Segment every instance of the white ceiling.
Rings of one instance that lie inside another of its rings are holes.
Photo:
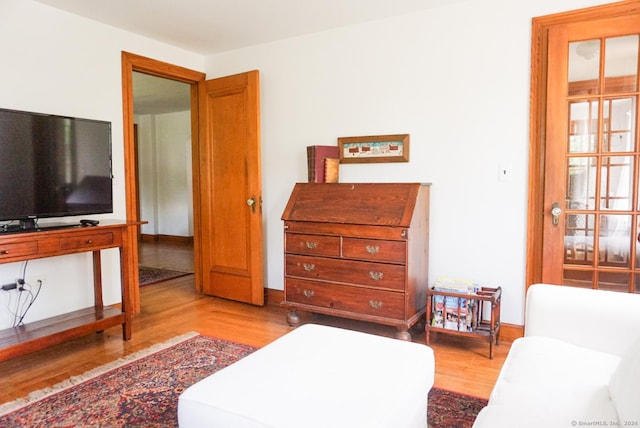
[[[133,94],[134,114],[161,114],[182,111],[186,111],[190,109],[190,86],[189,84],[136,72],[134,72],[132,77],[133,83]]]
[[[115,27],[194,52],[206,55],[313,33],[350,25],[383,19],[465,0],[34,0],[41,3]],[[188,110],[190,98],[187,85],[137,73],[134,77],[134,113],[139,114],[155,114]]]
[[[464,0],[34,0],[56,8],[201,54],[212,54],[244,47],[327,30],[343,26],[367,22],[405,14]]]

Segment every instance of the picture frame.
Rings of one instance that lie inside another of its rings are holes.
[[[340,163],[376,163],[399,162],[409,162],[410,148],[410,134],[394,134],[392,135],[369,136],[341,137],[338,138],[339,154]]]

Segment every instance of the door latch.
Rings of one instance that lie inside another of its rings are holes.
[[[553,226],[557,226],[559,223],[559,219],[562,212],[562,210],[559,203],[555,201],[552,205],[550,213],[551,213],[552,217],[552,222]]]

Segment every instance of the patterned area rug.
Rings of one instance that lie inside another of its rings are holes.
[[[256,348],[223,340],[206,337],[192,333],[132,355],[109,365],[71,379],[51,389],[34,393],[24,399],[0,406],[0,428],[44,427],[133,427],[158,428],[177,427],[177,403],[179,395],[190,385],[253,352]],[[433,388],[430,394],[428,408],[429,426],[433,428],[470,427],[480,409],[486,404],[484,400]]]
[[[429,392],[428,409],[428,423],[430,428],[471,428],[479,411],[487,405],[487,400],[440,389],[434,388]]]
[[[155,268],[151,267],[139,266],[139,285],[142,286],[148,285],[175,278],[188,275],[191,273],[172,270]]]

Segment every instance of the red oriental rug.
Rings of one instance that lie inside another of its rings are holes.
[[[158,428],[177,427],[177,403],[179,395],[190,385],[253,352],[254,347],[191,333],[124,358],[106,366],[91,371],[81,376],[74,377],[50,389],[33,393],[23,399],[0,405],[0,428],[49,427],[131,427]],[[486,404],[486,400],[433,388],[429,395],[428,412],[429,426],[433,428],[470,427],[480,409]]]

